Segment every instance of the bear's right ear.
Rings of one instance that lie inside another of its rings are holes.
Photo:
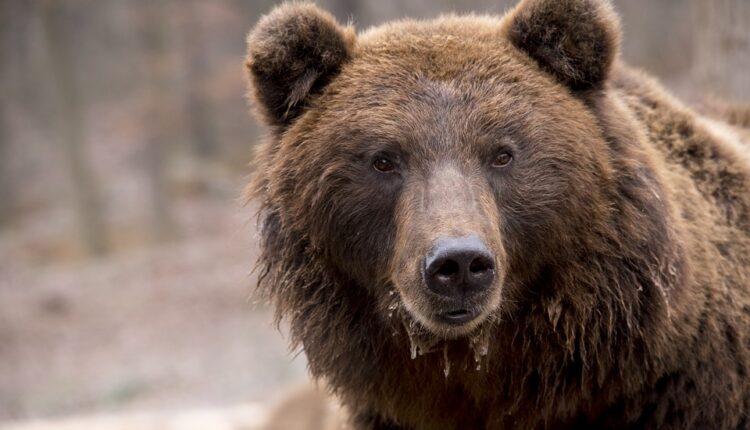
[[[339,26],[334,17],[311,4],[299,3],[289,3],[278,7],[262,18],[247,37],[248,51],[245,65],[249,76],[252,96],[259,105],[263,116],[270,125],[285,127],[303,112],[309,97],[320,91],[339,72],[341,67],[350,57],[356,38],[353,28]]]

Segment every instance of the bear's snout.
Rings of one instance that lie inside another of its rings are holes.
[[[396,214],[397,236],[389,275],[408,313],[426,328],[443,337],[458,337],[468,334],[495,312],[500,304],[503,281],[508,267],[500,225],[500,211],[490,182],[473,167],[440,160],[431,165],[428,174],[421,180],[412,180],[404,187]]]
[[[423,275],[425,284],[431,292],[450,300],[462,301],[482,293],[489,289],[494,280],[496,263],[493,255],[481,239],[475,235],[469,236],[445,238],[438,239],[430,252],[425,256]]]

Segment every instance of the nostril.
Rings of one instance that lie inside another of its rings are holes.
[[[492,262],[486,258],[482,257],[478,257],[471,261],[469,268],[469,271],[474,274],[480,274],[494,269],[494,266]]]
[[[443,277],[448,278],[452,277],[458,274],[460,269],[459,263],[453,260],[448,259],[443,261],[437,269],[435,274]]]

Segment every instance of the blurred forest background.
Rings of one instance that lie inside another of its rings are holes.
[[[261,0],[0,0],[0,421],[100,412],[192,407],[269,401],[282,386],[305,378],[304,359],[288,357],[284,338],[273,328],[268,309],[252,300],[255,235],[252,204],[245,206],[241,198],[252,147],[264,131],[248,114],[243,66],[245,32],[276,2]],[[694,99],[710,94],[740,102],[750,102],[750,0],[615,0],[624,22],[624,58],[655,74],[683,98]],[[359,30],[399,17],[432,17],[446,11],[502,13],[515,2],[507,0],[319,0],[343,22],[352,20]]]

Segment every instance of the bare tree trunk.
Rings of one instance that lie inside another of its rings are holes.
[[[11,221],[13,205],[11,181],[9,176],[8,169],[6,165],[8,157],[7,155],[9,143],[8,144],[9,136],[8,126],[6,118],[5,108],[7,101],[7,96],[4,89],[0,95],[0,229]],[[2,73],[0,70],[0,80],[5,80]]]
[[[188,13],[188,25],[184,26],[186,44],[187,74],[188,87],[187,112],[190,130],[190,136],[192,147],[192,153],[199,158],[215,157],[218,148],[216,138],[216,134],[209,101],[203,84],[209,72],[208,67],[208,59],[205,39],[207,35],[202,24],[199,8],[202,1],[193,1],[183,4]]]
[[[7,0],[0,0],[0,228],[8,223],[11,217],[12,201],[10,180],[6,163],[8,159],[7,152],[9,137],[9,126],[6,116],[6,110],[11,98],[10,90],[12,85],[9,68],[13,61],[12,57],[11,36],[8,30],[11,26],[12,4]]]
[[[750,3],[746,0],[694,0],[692,4],[695,23],[694,79],[706,90],[720,97],[745,102],[750,101],[750,32],[747,28],[750,24]]]
[[[153,216],[154,239],[161,242],[177,238],[177,224],[173,213],[167,173],[167,164],[169,152],[169,140],[173,136],[174,106],[170,104],[168,55],[163,27],[168,16],[165,9],[169,3],[165,1],[144,0],[143,11],[145,19],[143,34],[145,57],[150,100],[147,120],[150,137],[147,146],[147,166],[151,189]]]
[[[341,22],[345,24],[350,20],[361,24],[362,16],[362,9],[359,0],[332,0],[331,3],[332,10],[331,11],[334,15],[338,17]]]
[[[72,30],[66,22],[65,4],[52,0],[41,3],[41,13],[51,71],[49,76],[55,89],[58,103],[55,124],[60,136],[65,163],[68,168],[73,186],[75,202],[79,216],[81,234],[86,250],[92,255],[102,255],[108,251],[105,225],[102,212],[102,207],[96,181],[86,158],[83,109],[73,67],[73,42],[70,37]]]
[[[23,38],[24,24],[29,22],[28,5],[10,0],[0,0],[0,229],[12,221],[14,209],[14,196],[13,179],[9,170],[12,132],[9,117],[11,104],[19,104],[18,87],[21,85],[19,59],[23,46],[20,42]]]

